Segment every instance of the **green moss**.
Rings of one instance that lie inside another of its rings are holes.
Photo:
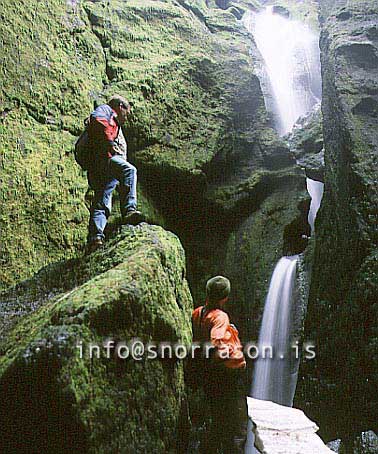
[[[13,5],[3,4],[1,71],[4,82],[0,93],[1,127],[4,132],[1,147],[0,177],[3,191],[1,226],[4,237],[12,240],[2,244],[2,288],[30,275],[46,263],[75,254],[75,249],[85,241],[87,211],[83,202],[86,183],[70,156],[71,146],[93,104],[105,101],[109,95],[118,92],[134,101],[133,115],[126,128],[132,162],[136,163],[141,174],[149,165],[186,172],[202,172],[222,149],[226,135],[235,136],[236,115],[234,101],[247,86],[246,97],[253,93],[262,102],[261,90],[250,81],[253,76],[248,38],[239,32],[236,19],[231,13],[207,6],[204,1],[176,2],[151,1],[69,2],[62,0],[47,2],[17,0]],[[149,196],[145,193],[141,195],[141,206],[153,220],[163,224],[162,217],[151,204]],[[265,120],[259,120],[253,104],[248,127],[257,129]],[[223,28],[223,22],[233,27],[233,34]],[[207,21],[217,29],[215,34],[209,31]]]
[[[4,82],[1,89],[0,100],[2,108],[13,109],[15,105],[22,105],[27,107],[32,115],[43,123],[49,122],[67,129],[77,128],[83,114],[83,109],[89,109],[91,105],[91,93],[98,91],[101,86],[105,63],[102,50],[94,36],[90,32],[80,5],[75,6],[63,1],[57,0],[46,2],[18,0],[11,5],[1,4],[4,19],[1,24],[2,32],[2,53],[1,78]],[[17,10],[21,14],[13,14]]]
[[[1,151],[1,171],[0,175],[2,190],[0,202],[1,210],[0,224],[3,237],[10,240],[1,244],[2,268],[2,285],[9,284],[29,274],[31,270],[41,267],[51,260],[56,260],[64,255],[68,257],[74,255],[79,243],[83,243],[87,213],[84,203],[84,196],[86,184],[70,153],[74,138],[68,131],[52,130],[49,126],[41,124],[28,115],[24,108],[9,113],[3,121],[3,129]]]
[[[2,232],[1,259],[1,288],[25,277],[52,260],[72,256],[78,245],[83,242],[87,214],[83,203],[85,187],[85,182],[70,154],[74,137],[67,131],[78,132],[85,114],[91,107],[95,95],[101,88],[105,65],[102,48],[91,32],[81,6],[71,6],[64,1],[42,2],[26,2],[21,0],[8,4],[1,4],[3,18],[1,25],[2,44],[0,54],[2,62],[1,69],[0,112],[1,110],[0,178],[2,190],[0,227]]]
[[[217,204],[226,209],[232,209],[243,201],[252,200],[256,199],[259,201],[264,197],[266,193],[272,191],[276,187],[282,184],[285,185],[284,181],[297,180],[299,181],[303,178],[298,169],[286,169],[276,170],[278,171],[259,170],[252,173],[250,177],[245,179],[238,184],[221,186],[216,187],[210,192],[208,196],[216,201]]]
[[[191,338],[190,320],[192,301],[185,278],[185,257],[177,237],[159,228],[145,225],[135,228],[124,228],[118,237],[103,250],[81,259],[72,270],[64,263],[59,271],[56,265],[35,278],[34,287],[42,299],[44,284],[56,289],[57,295],[39,302],[40,308],[12,325],[3,344],[0,365],[0,387],[6,387],[12,396],[13,388],[9,376],[27,374],[31,366],[37,376],[47,354],[51,365],[57,362],[52,385],[41,390],[34,388],[34,399],[46,399],[46,393],[53,392],[55,388],[64,390],[64,397],[55,396],[67,413],[71,411],[86,431],[80,436],[85,438],[92,452],[135,452],[142,446],[155,452],[173,452],[181,401],[184,391],[182,363],[178,361],[150,360],[135,361],[107,358],[104,352],[97,358],[89,359],[88,350],[90,343],[100,345],[109,338],[127,342],[136,337],[145,341],[164,341],[179,342],[189,345]],[[22,405],[7,400],[4,405],[11,411],[23,412]],[[19,287],[17,300],[28,299],[33,284],[29,281],[26,294]],[[26,427],[24,446],[28,445],[33,438]],[[84,355],[79,353],[78,342],[82,343]],[[59,424],[70,424],[63,416]],[[38,434],[34,434],[39,445]]]

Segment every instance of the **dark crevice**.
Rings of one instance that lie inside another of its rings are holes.
[[[300,214],[293,222],[286,226],[284,233],[283,255],[287,255],[288,256],[300,254],[304,252],[308,245],[308,240],[311,234],[311,229],[308,223],[308,216],[310,205],[310,201],[311,200],[307,199],[300,202],[298,209]]]
[[[1,389],[6,389],[7,393],[3,395],[0,422],[2,429],[2,436],[0,442],[0,451],[5,454],[47,453],[68,454],[74,452],[88,452],[88,432],[77,416],[74,396],[59,382],[58,375],[62,366],[58,355],[47,349],[43,349],[35,358],[22,357],[2,375],[0,382]]]
[[[216,5],[221,9],[225,10],[228,9],[231,2],[231,0],[215,0]]]

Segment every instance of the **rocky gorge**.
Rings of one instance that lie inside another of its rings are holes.
[[[303,339],[315,340],[317,357],[301,365],[296,404],[318,423],[324,440],[341,439],[349,453],[359,434],[376,428],[377,348],[376,316],[377,288],[377,113],[378,9],[374,1],[293,1],[259,2],[254,0],[38,1],[17,0],[11,5],[0,0],[2,50],[0,110],[1,152],[0,158],[1,206],[0,386],[2,397],[0,452],[174,453],[182,450],[180,435],[187,419],[183,361],[120,361],[115,358],[81,358],[76,342],[101,344],[105,339],[182,342],[191,343],[190,315],[193,306],[203,302],[205,281],[214,274],[226,274],[232,281],[233,317],[245,342],[257,339],[270,277],[281,255],[301,254],[303,289],[301,299],[305,307],[309,293],[306,323],[298,328]],[[138,167],[140,208],[148,215],[148,225],[118,227],[119,214],[115,208],[104,249],[88,256],[84,254],[88,205],[92,196],[83,174],[73,160],[72,147],[90,110],[116,92],[133,101],[133,114],[125,129],[132,162]],[[256,12],[274,2],[278,12],[320,27],[323,88],[322,115],[315,111],[287,140],[277,135],[259,77],[263,62],[253,37],[241,22],[245,12]],[[325,194],[312,239],[307,217],[310,203],[305,175],[325,182]]]

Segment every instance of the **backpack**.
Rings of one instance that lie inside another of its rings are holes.
[[[92,161],[92,151],[89,142],[88,125],[89,127],[89,118],[86,118],[84,121],[85,128],[77,140],[74,147],[74,155],[76,161],[83,170],[87,170],[90,168]]]

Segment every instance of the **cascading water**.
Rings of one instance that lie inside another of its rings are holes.
[[[287,406],[292,406],[294,395],[296,380],[292,375],[290,358],[293,352],[290,342],[291,308],[292,297],[296,274],[296,267],[298,256],[281,258],[274,270],[266,300],[258,346],[260,356],[256,363],[252,388],[252,396],[259,399],[272,401]],[[265,350],[267,354],[264,359]]]
[[[265,66],[261,79],[267,110],[273,114],[276,128],[281,136],[289,133],[299,118],[308,114],[321,99],[320,55],[318,36],[305,25],[275,13],[272,6],[257,14],[250,13],[245,16],[244,21],[245,26],[253,35],[257,46],[264,60]],[[265,400],[270,400],[283,405],[292,406],[297,379],[297,368],[292,360],[291,331],[292,302],[298,256],[281,258],[274,270],[265,304],[263,319],[258,342],[259,357],[255,365],[254,376],[251,389],[252,397]],[[320,205],[323,188],[322,184],[308,179],[307,183],[312,202],[308,219],[313,232],[316,214]],[[252,430],[249,430],[245,454],[258,453],[254,446]],[[272,349],[274,359],[264,358],[265,347]]]
[[[324,188],[324,184],[318,181],[307,178],[307,189],[312,199],[308,216],[308,221],[311,227],[312,234],[315,230],[315,221],[321,202],[323,196]]]
[[[320,58],[318,36],[306,25],[298,21],[292,20],[274,13],[272,5],[259,14],[248,13],[245,17],[244,22],[246,27],[253,35],[257,46],[263,58],[265,65],[261,81],[268,110],[272,112],[274,116],[276,128],[280,135],[284,135],[290,132],[297,119],[309,112],[320,101],[321,93]],[[273,97],[273,102],[269,100]]]
[[[294,355],[294,365],[298,363],[297,352],[291,344],[291,323],[293,292],[295,284],[298,256],[282,257],[275,267],[270,283],[268,294],[266,298],[262,323],[258,343],[259,356],[256,362],[251,390],[251,396],[258,399],[269,400],[287,406],[292,406],[297,382],[297,368],[293,366],[292,359]],[[244,454],[254,454],[259,452],[254,447],[254,439],[251,422],[249,422],[247,443]]]

